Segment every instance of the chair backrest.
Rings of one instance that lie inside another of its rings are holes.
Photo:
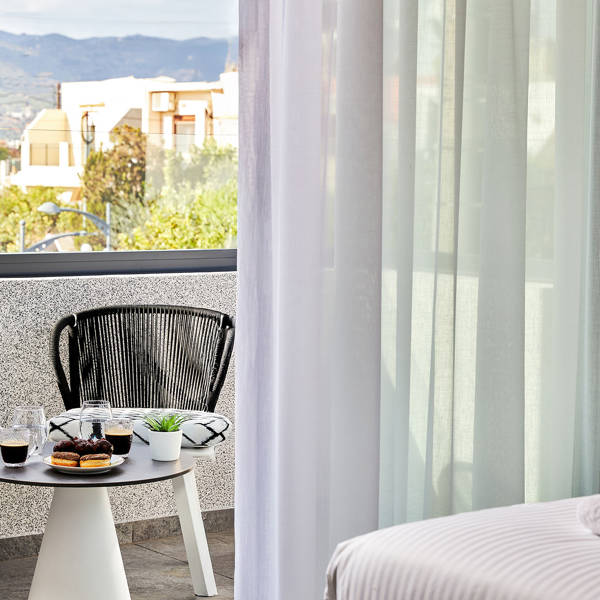
[[[114,407],[126,408],[147,407],[214,411],[226,375],[233,346],[235,328],[231,318],[226,314],[207,309],[177,306],[155,305],[132,305],[103,307],[70,315],[61,319],[53,329],[50,341],[50,353],[60,391],[67,409],[79,407],[84,400],[105,399]],[[60,359],[61,334],[66,328],[68,335],[68,379]]]

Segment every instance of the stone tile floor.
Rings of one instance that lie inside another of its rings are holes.
[[[122,545],[121,549],[132,600],[192,600],[197,598],[193,592],[182,537],[172,536]],[[219,594],[214,600],[233,600],[234,552],[234,537],[233,530],[207,534],[216,582]],[[35,566],[36,556],[16,559],[0,561],[0,599],[27,600],[28,593]]]

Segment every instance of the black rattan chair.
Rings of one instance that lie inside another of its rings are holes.
[[[116,408],[171,408],[176,409],[214,411],[226,375],[233,346],[235,329],[232,319],[226,314],[208,309],[160,305],[132,305],[103,307],[70,315],[59,320],[51,334],[50,353],[58,384],[66,409],[78,408],[84,400],[106,399]],[[61,334],[66,328],[68,336],[68,378],[60,358]]]

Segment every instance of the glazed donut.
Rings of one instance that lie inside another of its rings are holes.
[[[107,454],[102,453],[98,454],[90,454],[81,456],[80,461],[80,467],[85,468],[99,467],[110,466],[110,456]]]
[[[78,454],[73,452],[54,452],[51,456],[51,463],[57,465],[64,466],[75,467],[79,466],[80,459]]]

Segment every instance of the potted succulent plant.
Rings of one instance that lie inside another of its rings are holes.
[[[149,429],[149,440],[152,460],[160,461],[170,461],[177,460],[180,456],[182,437],[181,425],[185,419],[183,416],[174,414],[160,417],[147,417],[144,419],[146,427]]]

